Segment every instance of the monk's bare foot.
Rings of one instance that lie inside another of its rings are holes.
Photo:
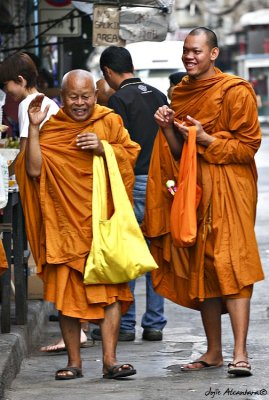
[[[56,342],[56,343],[41,347],[40,350],[42,352],[56,352],[65,351],[66,349],[65,344],[63,340],[63,338],[62,338]]]
[[[42,352],[59,352],[66,351],[65,343],[64,342],[63,337],[56,342],[56,343],[49,345],[41,347],[40,350]],[[81,328],[81,332],[80,341],[81,346],[85,345],[87,342],[87,336],[83,330]]]

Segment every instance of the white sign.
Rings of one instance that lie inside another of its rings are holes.
[[[93,29],[93,36],[92,43],[93,47],[99,46],[116,45],[121,45],[125,44],[123,43],[119,36],[119,7],[102,6],[96,5],[98,6],[94,6]]]
[[[44,36],[61,36],[65,37],[74,36],[81,36],[81,19],[80,14],[73,6],[63,7],[48,6],[50,5],[42,3],[40,3],[39,10],[39,22],[48,22],[40,25],[40,33],[44,31]]]
[[[165,40],[168,30],[170,14],[163,13],[158,10],[148,8],[148,9],[141,7],[133,8],[126,8],[126,10],[120,10],[120,30],[119,34],[122,39],[128,42],[153,41],[161,41]]]

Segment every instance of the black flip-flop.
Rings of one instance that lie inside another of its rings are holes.
[[[244,377],[242,376],[250,376],[252,375],[251,368],[250,364],[246,361],[239,361],[235,363],[229,363],[228,366],[228,374],[232,374],[232,375]],[[240,363],[244,363],[246,365],[244,366],[239,366]]]
[[[106,373],[104,375],[103,373],[103,378],[108,379],[116,379],[130,376],[136,374],[136,371],[132,365],[127,363],[123,363],[125,364],[120,364],[114,365],[108,368]],[[128,368],[125,367],[128,366]]]
[[[67,367],[57,370],[55,374],[55,379],[58,380],[69,380],[83,377],[82,371],[80,368],[76,367],[68,367],[67,365]],[[63,375],[59,375],[60,372],[71,372],[72,374]]]

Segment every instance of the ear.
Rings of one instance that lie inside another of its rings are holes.
[[[108,67],[106,65],[104,68],[104,76],[106,77],[110,77],[111,75],[112,70]]]
[[[95,90],[95,96],[94,94],[95,98],[95,103],[97,103],[98,94],[99,90],[97,87]]]
[[[18,75],[18,80],[17,78],[18,83],[22,85],[23,86],[28,86],[26,85],[27,83],[24,77],[20,75]]]
[[[218,47],[214,47],[211,51],[211,57],[210,57],[212,61],[216,60],[219,54],[219,49]]]

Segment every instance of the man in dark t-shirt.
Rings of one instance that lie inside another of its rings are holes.
[[[109,98],[108,106],[123,118],[124,125],[128,130],[132,140],[140,144],[141,151],[136,164],[135,171],[136,179],[133,192],[134,198],[134,211],[139,224],[141,224],[144,216],[144,211],[148,170],[153,146],[158,127],[154,119],[154,115],[157,109],[161,106],[167,104],[167,98],[161,91],[143,82],[138,78],[134,76],[134,69],[132,59],[128,50],[123,47],[111,46],[103,51],[100,58],[100,67],[106,80],[110,87],[114,89],[115,93]],[[146,309],[141,321],[141,325],[143,329],[143,339],[148,340],[162,340],[162,331],[167,322],[164,316],[164,299],[154,291],[151,280],[151,273],[146,273]],[[135,300],[126,314],[122,316],[119,337],[120,341],[130,341],[135,339],[136,312]],[[101,340],[100,330],[96,329],[92,331],[92,338]],[[133,294],[135,289],[135,281],[131,281],[129,284]]]

